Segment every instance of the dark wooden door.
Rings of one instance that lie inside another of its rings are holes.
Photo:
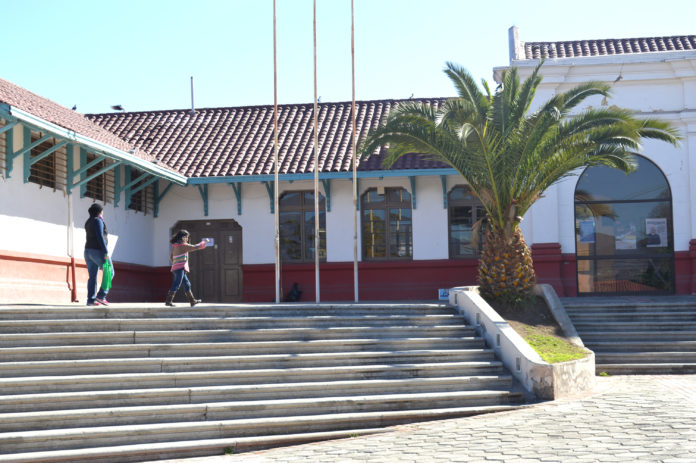
[[[242,229],[234,220],[207,220],[205,221],[181,221],[176,224],[175,229],[187,229],[191,234],[191,243],[198,243],[204,238],[209,238],[213,240],[214,244],[208,248],[190,253],[189,258],[189,264],[191,271],[189,276],[195,296],[206,302],[238,302],[242,300]]]

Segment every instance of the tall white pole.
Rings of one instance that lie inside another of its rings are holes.
[[[354,217],[353,226],[353,245],[354,263],[353,267],[354,273],[354,301],[359,302],[358,265],[358,212],[357,207],[358,203],[357,180],[357,168],[358,156],[357,149],[356,116],[355,87],[355,51],[354,40],[355,36],[354,27],[354,0],[351,0],[351,48],[352,70],[352,138],[353,160],[353,213]]]
[[[277,80],[277,47],[276,24],[276,0],[273,0],[273,51],[274,73],[274,189],[274,208],[275,230],[274,235],[275,257],[275,287],[276,303],[279,303],[281,299],[280,288],[280,251],[279,228],[279,161],[278,128]]]
[[[315,223],[314,236],[315,264],[315,286],[316,302],[320,303],[320,285],[319,262],[320,258],[319,215],[319,198],[318,179],[319,165],[318,142],[318,117],[317,76],[317,45],[316,6],[316,0],[314,0],[313,21],[314,53],[314,202],[314,225]]]

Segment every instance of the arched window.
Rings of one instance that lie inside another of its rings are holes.
[[[363,258],[367,260],[392,259],[411,259],[413,254],[412,236],[411,196],[404,188],[386,188],[382,189],[372,188],[363,194],[361,200],[362,250]]]
[[[590,167],[585,170],[578,181],[575,192],[575,218],[578,294],[607,294],[670,293],[674,292],[674,270],[672,212],[671,192],[666,177],[654,163],[641,156],[636,156],[638,167],[636,171],[628,175],[616,169],[603,166]]]
[[[475,197],[468,186],[455,186],[448,194],[448,230],[449,252],[450,258],[474,258],[478,257],[483,246],[483,238],[484,226],[480,228],[478,240],[478,245],[474,247],[472,227],[477,221],[485,216],[485,210],[479,199]]]
[[[315,258],[315,242],[314,238],[315,226],[314,193],[310,191],[293,191],[283,193],[279,199],[280,255],[283,262],[313,262]],[[324,196],[320,194],[319,198],[320,260],[326,260],[326,217],[325,213],[326,207]]]

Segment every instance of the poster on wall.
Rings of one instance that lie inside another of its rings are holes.
[[[579,241],[581,243],[595,243],[595,224],[594,220],[580,220],[579,223],[579,232],[580,236]]]
[[[620,250],[631,250],[637,248],[637,240],[636,227],[634,223],[627,224],[623,224],[620,222],[618,222],[616,227],[615,244],[615,249]]]
[[[668,245],[667,226],[666,218],[645,218],[646,228],[645,226],[646,234],[646,247],[665,247]]]

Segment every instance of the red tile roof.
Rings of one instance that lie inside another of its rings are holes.
[[[188,177],[232,176],[273,174],[273,106],[259,106],[196,109],[194,114],[189,110],[174,110],[143,112],[92,114],[86,117],[128,142],[154,155],[160,161]],[[313,173],[313,104],[295,104],[278,106],[280,174]],[[319,168],[321,172],[348,172],[352,170],[353,153],[351,136],[352,130],[350,102],[318,103]],[[358,140],[364,137],[394,105],[406,100],[376,100],[356,102]],[[391,169],[421,169],[449,167],[443,163],[413,155],[402,157]],[[359,170],[381,170],[382,152],[360,163]],[[417,99],[421,101],[437,105],[445,99]]]
[[[108,131],[91,121],[83,115],[33,93],[6,80],[0,79],[0,101],[65,129],[71,130],[80,135],[105,144],[113,148],[126,152],[132,149],[133,145],[126,142],[113,133]],[[137,149],[134,154],[145,160],[154,161],[154,157]]]
[[[524,59],[555,58],[582,57],[644,53],[673,51],[696,50],[696,34],[686,36],[654,37],[639,38],[588,40],[551,42],[524,42]]]

